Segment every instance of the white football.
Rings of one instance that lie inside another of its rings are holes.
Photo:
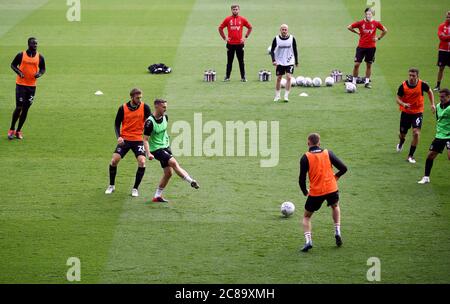
[[[310,77],[306,77],[304,81],[304,86],[307,87],[311,87],[313,84],[312,79]]]
[[[294,212],[295,210],[295,206],[292,202],[286,201],[287,202],[283,202],[280,209],[281,209],[281,213],[286,217],[287,217],[291,216]]]
[[[291,76],[291,87],[293,87],[297,86],[296,78],[293,76]]]
[[[285,78],[282,78],[280,84],[281,84],[281,88],[285,88],[287,81]]]
[[[298,86],[304,86],[304,83],[305,77],[301,76],[299,76],[296,78],[296,82]]]
[[[322,85],[322,81],[321,78],[317,77],[315,77],[312,81],[314,87],[320,87]]]
[[[334,79],[330,76],[329,76],[325,78],[325,82],[326,86],[333,86],[334,83]]]
[[[346,82],[345,84],[346,92],[349,93],[355,93],[357,89],[355,84],[354,84],[351,82]]]

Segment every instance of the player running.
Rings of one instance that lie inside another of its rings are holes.
[[[18,139],[23,139],[23,133],[21,131],[27,117],[28,111],[32,104],[35,96],[37,79],[43,75],[46,71],[44,58],[37,50],[38,42],[36,38],[30,37],[28,40],[28,49],[16,55],[11,64],[11,67],[17,75],[16,80],[16,107],[13,113],[10,128],[7,135],[9,140],[11,140],[15,137]],[[19,121],[16,130],[15,126],[18,119]]]
[[[401,152],[405,141],[406,134],[411,127],[413,128],[412,139],[407,161],[411,163],[416,163],[414,156],[415,151],[418,144],[423,119],[424,101],[423,93],[426,92],[428,95],[432,112],[435,113],[434,95],[427,83],[419,79],[419,70],[415,68],[410,68],[408,80],[406,80],[399,86],[396,98],[398,104],[401,112],[400,123],[400,131],[399,135],[400,141],[396,148],[396,152]]]
[[[439,68],[438,72],[437,81],[436,87],[434,88],[435,92],[440,90],[440,86],[443,76],[444,71],[446,66],[450,66],[450,10],[446,14],[446,18],[445,22],[441,23],[438,28],[438,35],[440,42],[439,47],[438,58],[438,62],[437,64]]]
[[[130,92],[131,100],[119,107],[115,121],[115,131],[117,139],[117,145],[112,157],[109,169],[110,183],[105,192],[105,194],[110,194],[115,191],[115,179],[117,172],[117,166],[121,159],[124,158],[130,149],[133,151],[137,160],[138,166],[135,178],[135,182],[131,194],[134,198],[139,196],[138,188],[145,173],[145,165],[146,157],[143,140],[142,138],[145,120],[151,113],[150,106],[142,102],[142,91],[137,88],[133,88]],[[153,157],[152,155],[148,155],[149,159]]]
[[[436,117],[437,121],[436,126],[436,133],[435,138],[430,146],[428,155],[426,160],[425,167],[425,174],[422,179],[417,183],[422,184],[430,183],[430,175],[434,160],[440,152],[441,154],[446,146],[447,150],[447,156],[450,161],[450,90],[446,88],[439,91],[440,102],[436,108]]]
[[[159,161],[163,171],[163,175],[153,197],[152,202],[169,202],[161,196],[163,191],[167,185],[172,175],[172,168],[176,173],[177,175],[190,184],[193,188],[198,189],[199,185],[197,181],[192,178],[178,163],[176,159],[172,155],[170,148],[169,136],[167,132],[168,121],[168,117],[165,113],[167,109],[167,101],[160,99],[155,99],[154,104],[154,111],[148,118],[145,123],[144,134],[144,141],[145,153],[149,159],[155,158]]]
[[[274,101],[276,102],[280,100],[280,93],[282,76],[286,74],[286,84],[285,88],[284,101],[288,103],[289,97],[289,93],[291,86],[291,81],[292,75],[294,71],[294,63],[297,68],[298,64],[298,57],[297,46],[296,41],[294,36],[288,33],[288,25],[282,24],[280,27],[280,35],[276,36],[273,40],[271,48],[271,52],[272,62],[275,67],[276,65],[276,76],[277,74],[276,88]]]
[[[372,88],[370,84],[371,70],[372,65],[375,60],[376,42],[382,39],[387,34],[387,29],[379,22],[373,19],[373,10],[370,8],[366,8],[364,12],[365,14],[365,18],[348,26],[348,30],[360,36],[358,46],[356,49],[355,62],[353,73],[353,82],[356,86],[356,82],[359,72],[359,68],[362,61],[365,57],[366,67],[365,88]],[[377,29],[381,30],[381,34],[377,38],[376,33]],[[355,31],[356,27],[360,31]]]
[[[242,83],[247,81],[245,73],[244,54],[244,47],[246,39],[248,38],[252,30],[252,26],[245,17],[239,16],[240,6],[236,4],[232,4],[231,9],[232,15],[225,18],[220,25],[218,29],[219,33],[223,40],[227,42],[226,46],[227,50],[227,60],[226,75],[224,79],[225,82],[229,81],[232,69],[233,62],[235,52],[239,63],[240,73]],[[243,34],[243,27],[247,27],[247,32],[244,39],[242,36]],[[223,30],[226,26],[228,37],[226,37]]]
[[[335,236],[336,244],[339,248],[343,243],[340,228],[340,218],[339,195],[337,181],[342,175],[346,173],[347,168],[343,162],[335,156],[333,152],[320,148],[320,135],[316,133],[312,133],[308,137],[307,143],[310,150],[304,154],[300,160],[300,167],[299,184],[302,192],[307,197],[303,220],[303,224],[305,240],[305,244],[301,251],[306,252],[313,247],[311,231],[311,218],[313,214],[321,208],[323,202],[327,199],[327,205],[331,207],[335,230]],[[306,175],[308,172],[310,188],[308,192],[306,185]],[[339,171],[334,174],[332,166],[336,167]]]

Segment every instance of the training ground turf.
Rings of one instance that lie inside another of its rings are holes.
[[[423,173],[427,150],[433,138],[435,124],[426,96],[423,128],[415,165],[405,162],[411,137],[409,133],[403,153],[396,153],[400,113],[395,102],[396,91],[411,66],[419,67],[421,77],[434,88],[437,69],[437,29],[450,5],[450,1],[381,1],[381,20],[390,32],[379,42],[373,71],[373,90],[367,90],[360,85],[356,94],[346,94],[342,83],[330,88],[292,88],[289,103],[273,103],[274,71],[266,51],[281,24],[286,22],[297,39],[301,62],[294,74],[324,79],[333,68],[351,74],[357,37],[346,29],[347,24],[362,18],[366,0],[240,1],[242,15],[248,18],[254,28],[245,48],[248,83],[239,82],[237,60],[229,83],[223,83],[226,56],[224,44],[217,33],[217,26],[229,12],[230,1],[190,0],[82,1],[81,22],[67,22],[67,1],[51,0],[0,1],[0,283],[66,283],[67,258],[78,257],[81,261],[81,283],[367,283],[368,258],[377,257],[381,262],[381,283],[450,283],[450,165],[445,154],[438,157],[432,171],[431,184],[417,185]],[[174,175],[164,194],[170,204],[155,204],[150,201],[162,172],[158,161],[149,161],[138,199],[129,196],[137,166],[131,151],[119,165],[115,192],[110,197],[103,194],[108,182],[108,164],[115,146],[113,124],[118,106],[128,100],[128,93],[133,86],[143,88],[145,101],[149,103],[156,97],[167,98],[170,124],[183,119],[193,125],[194,113],[202,113],[203,124],[214,119],[224,126],[226,121],[279,121],[279,161],[276,167],[260,168],[261,157],[177,156],[178,161],[199,181],[201,188],[197,191]],[[305,199],[298,188],[299,157],[306,151],[306,136],[313,131],[321,133],[323,147],[333,150],[348,166],[349,171],[340,181],[343,246],[336,249],[330,210],[324,206],[313,218],[314,248],[306,254],[298,252],[304,241],[300,223]],[[39,39],[39,50],[45,57],[48,71],[38,82],[36,97],[23,130],[25,139],[9,141],[6,136],[15,102],[15,76],[9,66],[15,55],[26,47],[26,39],[33,35]],[[163,62],[174,69],[170,75],[150,75],[146,69],[149,64]],[[283,201],[292,201],[298,209],[289,219],[280,217],[279,207]],[[217,70],[219,82],[203,83],[203,71],[209,68]],[[258,71],[263,68],[272,70],[272,83],[258,82]],[[446,70],[442,87],[450,87],[450,71]],[[94,96],[96,90],[104,91],[104,96]],[[299,97],[299,92],[307,92],[309,97]]]

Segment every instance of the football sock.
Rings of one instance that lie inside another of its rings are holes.
[[[416,146],[412,146],[411,144],[409,154],[409,156],[413,157],[412,156],[414,155],[416,148]]]
[[[158,187],[156,190],[154,197],[161,197],[162,195],[162,191],[163,193],[164,188],[162,188]]]
[[[284,95],[284,99],[288,99],[289,97],[289,93],[291,93],[287,90],[286,90]]]
[[[340,223],[336,223],[334,224],[335,230],[335,235],[339,235],[341,234],[340,229]]]
[[[433,164],[433,160],[428,158],[426,159],[425,168],[425,176],[429,177],[430,175]]]
[[[183,179],[189,183],[189,184],[194,180],[188,175],[186,175]]]
[[[109,168],[110,178],[110,185],[114,185],[115,183],[115,179],[117,171],[117,167],[111,166],[110,164]]]
[[[17,121],[19,118],[21,110],[17,108],[16,108],[13,113],[12,118],[10,129],[11,130],[15,130],[15,125]]]
[[[357,80],[357,76],[353,76],[352,79],[352,83],[356,85]]]
[[[402,147],[405,141],[405,138],[401,138],[403,139],[400,139],[399,146]]]
[[[28,110],[29,108],[27,107],[23,107],[20,115],[18,126],[16,131],[20,132],[23,125],[27,117]]]
[[[365,80],[365,84],[368,84],[370,82],[370,78],[367,78],[366,76]]]
[[[279,98],[281,94],[281,90],[276,90],[276,92],[275,96]]]
[[[138,167],[137,171],[136,172],[135,183],[133,188],[138,189],[139,186],[144,175],[145,171],[145,167]]]
[[[308,243],[312,242],[311,232],[305,232],[304,234],[306,243]]]
[[[440,87],[441,82],[439,81],[437,81],[437,85],[435,86]]]

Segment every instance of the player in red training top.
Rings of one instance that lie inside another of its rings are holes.
[[[363,59],[365,58],[366,66],[366,70],[365,87],[370,89],[371,87],[370,83],[371,69],[372,64],[375,59],[376,46],[376,42],[382,39],[386,35],[387,29],[380,22],[373,20],[373,16],[374,12],[371,8],[366,8],[364,12],[365,12],[365,19],[359,21],[352,24],[347,27],[350,31],[359,35],[360,37],[357,49],[356,47],[355,63],[353,71],[353,82],[355,85],[359,72],[359,67]],[[382,30],[381,34],[377,38],[376,33],[377,29]],[[359,31],[355,31],[356,27]]]
[[[446,21],[440,24],[438,28],[438,35],[440,42],[439,46],[438,61],[437,65],[439,67],[437,79],[437,84],[434,90],[439,92],[440,88],[440,84],[443,77],[443,73],[446,66],[450,66],[450,10],[446,14]]]
[[[218,28],[219,33],[223,40],[227,42],[226,46],[227,48],[227,62],[226,75],[224,81],[229,81],[230,76],[235,52],[239,63],[241,78],[241,82],[246,82],[244,60],[244,47],[245,41],[249,36],[252,30],[252,27],[245,17],[239,16],[240,8],[238,4],[232,4],[231,9],[232,15],[225,18]],[[243,34],[243,27],[247,27],[247,32],[244,39],[242,36]],[[223,30],[226,26],[228,37],[226,37]]]

